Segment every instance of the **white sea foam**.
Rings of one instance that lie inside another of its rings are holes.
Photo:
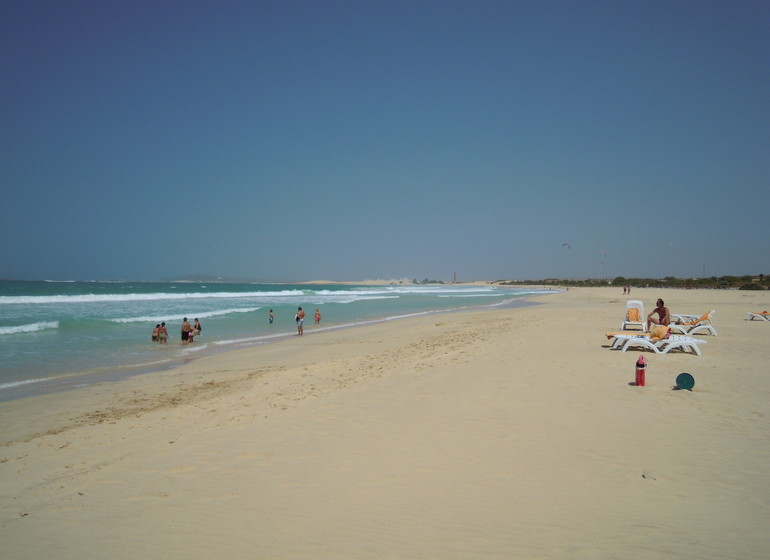
[[[407,294],[411,295],[428,294],[456,294],[479,293],[496,293],[498,290],[494,287],[481,286],[467,287],[450,287],[440,285],[436,286],[398,286],[376,287],[351,290],[319,290],[314,293],[319,295],[330,296],[339,296],[343,295],[348,296],[376,295],[387,294]]]
[[[198,345],[197,343],[193,343],[196,345],[192,346],[187,346],[183,351],[184,353],[188,353],[201,351],[207,348],[208,344]]]
[[[56,329],[60,326],[58,321],[52,321],[50,322],[40,322],[16,326],[10,326],[0,327],[0,335],[35,332],[51,329]]]
[[[424,312],[418,312],[400,315],[396,315],[387,317],[383,319],[385,321],[396,320],[414,317],[424,316],[434,314],[437,312],[433,311],[426,311]]]
[[[0,390],[12,388],[27,385],[45,382],[60,378],[54,377],[45,377],[47,378],[28,379],[16,381],[14,382],[0,383]]]
[[[200,319],[233,314],[238,313],[249,313],[257,311],[262,307],[250,307],[248,308],[237,308],[220,310],[208,312],[192,313],[187,313],[188,316],[192,317],[196,317]],[[118,323],[132,323],[136,322],[151,323],[158,323],[169,320],[168,315],[161,317],[157,315],[151,316],[142,316],[107,319],[111,322]]]
[[[277,292],[223,292],[201,293],[197,292],[187,293],[164,293],[104,294],[61,295],[43,296],[0,296],[0,305],[17,304],[57,304],[80,303],[128,302],[145,301],[201,299],[266,298],[301,296],[305,293],[299,290],[286,290]]]
[[[384,289],[361,289],[359,290],[319,290],[312,292],[317,295],[326,296],[355,296],[378,295],[386,293]]]
[[[266,342],[271,339],[283,338],[294,335],[289,331],[267,335],[261,335],[250,337],[231,339],[226,339],[214,341],[215,345],[223,346],[237,344],[261,342]]]
[[[0,305],[28,305],[53,304],[129,302],[204,299],[236,299],[240,298],[277,299],[289,297],[306,297],[321,296],[336,301],[354,301],[362,299],[374,299],[384,297],[396,297],[400,294],[408,295],[431,294],[457,295],[462,294],[491,294],[497,291],[494,287],[483,287],[411,286],[389,286],[380,288],[370,288],[351,290],[282,290],[270,292],[261,291],[253,292],[190,292],[172,293],[166,292],[119,294],[94,294],[27,296],[0,296]]]
[[[450,287],[439,285],[437,286],[408,286],[390,287],[386,288],[387,292],[395,293],[416,294],[456,294],[479,293],[496,293],[497,289],[494,287],[481,286],[467,287]]]
[[[331,294],[327,295],[324,295],[322,299],[310,297],[309,295],[307,299],[317,301],[321,304],[336,303],[344,304],[353,303],[360,301],[364,301],[388,299],[398,299],[399,295],[368,295],[364,296],[356,295],[344,295]]]
[[[455,293],[451,294],[440,294],[436,297],[443,298],[451,298],[455,299],[462,298],[468,298],[491,297],[495,297],[499,295],[495,293],[474,293],[462,294]]]

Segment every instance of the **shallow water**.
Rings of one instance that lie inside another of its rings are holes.
[[[364,286],[282,284],[43,282],[0,282],[0,400],[44,391],[173,366],[185,360],[211,353],[267,343],[296,333],[295,315],[299,305],[305,309],[307,335],[322,329],[348,327],[421,314],[477,307],[506,305],[542,291],[494,286],[414,285]],[[198,317],[203,325],[202,334],[189,345],[181,345],[180,328],[184,316],[191,322]],[[152,329],[164,320],[168,324],[169,344],[151,343]],[[321,326],[314,326],[313,314],[317,307],[322,315]],[[267,312],[274,311],[275,321],[269,325]]]

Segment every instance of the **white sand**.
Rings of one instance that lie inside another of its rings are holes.
[[[448,559],[513,558],[655,559],[660,558],[741,559],[770,557],[770,344],[770,322],[747,322],[745,312],[770,309],[769,292],[655,290],[635,289],[630,298],[643,300],[648,308],[662,295],[672,312],[701,313],[714,308],[718,337],[704,336],[703,356],[648,354],[647,387],[632,387],[637,352],[612,351],[603,333],[619,329],[626,299],[618,288],[582,289],[535,298],[542,306],[416,318],[355,329],[318,333],[266,346],[198,360],[178,369],[63,393],[0,404],[4,446],[0,450],[0,537],[3,558],[359,559],[424,558]],[[690,372],[697,382],[693,392],[671,390],[677,373]]]

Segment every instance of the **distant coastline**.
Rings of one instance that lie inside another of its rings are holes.
[[[310,280],[304,281],[251,279],[210,275],[185,275],[152,280],[122,279],[69,279],[65,280],[0,278],[0,282],[40,282],[63,283],[131,283],[136,282],[152,284],[161,283],[194,284],[252,284],[297,285],[384,286],[427,286],[434,285],[528,287],[552,288],[557,287],[592,287],[623,286],[660,288],[766,290],[770,289],[770,275],[762,274],[751,275],[691,278],[666,277],[662,278],[555,278],[516,280],[506,279],[486,280],[451,281],[427,279],[422,280],[405,278],[351,280]]]

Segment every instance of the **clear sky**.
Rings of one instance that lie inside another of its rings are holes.
[[[143,1],[0,0],[0,277],[19,279],[155,279],[198,273],[280,281],[394,278],[535,279],[550,277],[698,277],[770,273],[770,2],[762,1],[334,1]]]

